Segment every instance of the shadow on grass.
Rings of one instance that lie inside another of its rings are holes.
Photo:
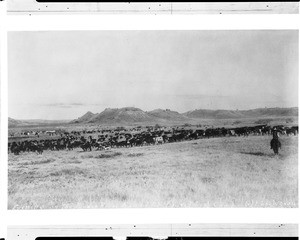
[[[142,156],[145,154],[143,153],[130,153],[126,156],[131,157],[137,157]]]
[[[112,158],[122,155],[122,153],[120,152],[106,152],[104,153],[95,155],[91,154],[80,155],[82,156],[80,157],[84,159],[95,158]]]
[[[256,152],[241,152],[239,153],[248,155],[259,156],[272,157],[277,156],[273,153],[270,153]]]

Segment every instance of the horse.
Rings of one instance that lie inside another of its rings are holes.
[[[271,150],[272,148],[276,156],[277,155],[279,154],[278,150],[279,150],[280,147],[281,149],[281,144],[278,138],[278,136],[277,131],[274,131],[273,134],[273,138],[270,143],[271,147]]]

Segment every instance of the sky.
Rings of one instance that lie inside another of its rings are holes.
[[[60,31],[8,32],[8,57],[9,117],[17,119],[47,119],[51,120],[74,119],[89,111],[98,113],[107,108],[136,107],[146,111],[160,108],[173,110],[181,113],[196,109],[237,109],[241,110],[265,107],[298,107],[298,77],[299,72],[298,45],[298,30],[205,30],[189,31],[182,31]]]

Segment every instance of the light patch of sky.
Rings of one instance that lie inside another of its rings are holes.
[[[101,112],[107,107],[118,108],[129,106],[137,107],[147,111],[159,108],[167,108],[181,112],[202,108],[217,109],[248,109],[262,107],[293,107],[298,105],[298,30],[243,30],[219,31],[86,31],[8,32],[9,116],[18,119],[74,119],[88,111]]]

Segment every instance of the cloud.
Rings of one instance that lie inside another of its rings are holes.
[[[47,104],[39,104],[40,106],[47,107],[63,108],[71,108],[85,106],[88,104],[78,103],[49,103]]]

